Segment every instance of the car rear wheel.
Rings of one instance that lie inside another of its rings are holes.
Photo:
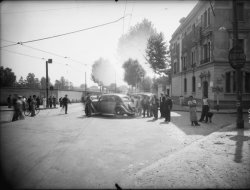
[[[116,115],[123,115],[124,113],[121,107],[117,107],[115,110]]]

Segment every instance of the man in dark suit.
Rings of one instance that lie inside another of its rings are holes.
[[[164,106],[165,112],[165,120],[166,122],[170,122],[171,118],[171,113],[172,105],[172,101],[170,97],[168,96],[170,95],[166,95],[166,98]]]
[[[62,98],[62,103],[65,110],[65,114],[67,114],[68,107],[68,103],[70,103],[70,101],[67,96],[67,93],[63,99]]]

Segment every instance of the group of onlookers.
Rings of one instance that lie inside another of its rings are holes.
[[[167,122],[170,122],[170,112],[172,108],[172,101],[168,94],[163,94],[162,92],[160,99],[158,99],[156,95],[149,96],[143,95],[136,95],[130,96],[131,99],[135,106],[136,112],[136,116],[149,117],[154,117],[155,120],[158,119],[158,110],[160,107],[160,111],[161,115],[160,118],[165,118],[166,123]]]
[[[46,108],[46,103],[47,105],[46,99],[45,97],[41,98],[38,96],[34,95],[27,98],[25,96],[21,96],[16,94],[13,95],[15,96],[10,95],[8,96],[7,101],[8,108],[11,108],[13,105],[14,111],[14,115],[13,113],[12,121],[15,121],[19,119],[24,119],[24,111],[28,109],[29,110],[31,114],[30,116],[33,117],[37,114],[35,114],[35,109],[40,107],[40,105],[43,105],[43,108]],[[60,108],[61,107],[65,108],[65,114],[67,114],[69,100],[67,97],[67,95],[65,95],[65,97],[59,99],[60,104]],[[48,102],[49,108],[52,108],[52,104],[55,109],[56,107],[56,98],[55,96],[51,96],[48,98]]]
[[[12,99],[10,94],[8,98],[7,97],[8,108],[12,108],[11,107],[13,104],[14,111],[13,118],[12,116],[12,121],[15,121],[19,119],[23,119],[25,118],[23,113],[25,109],[29,109],[30,113],[31,113],[31,117],[34,117],[35,115],[35,108],[40,106],[40,98],[38,97],[35,96],[37,95],[29,96],[28,100],[25,96],[22,96],[15,94],[13,98]]]

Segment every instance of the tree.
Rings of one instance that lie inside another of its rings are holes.
[[[40,81],[40,88],[42,89],[46,89],[46,78],[44,77],[42,77]],[[50,81],[50,78],[48,78],[48,88],[53,85],[52,84]]]
[[[116,85],[115,83],[112,83],[107,87],[109,91],[114,92],[118,91],[117,90]]]
[[[147,41],[151,35],[155,34],[156,30],[153,25],[149,20],[143,18],[142,22],[136,24],[135,26],[131,27],[128,33],[121,36],[118,42],[118,46],[117,53],[120,59],[121,64],[127,60],[127,59],[131,58],[136,59],[140,62],[146,61],[145,60],[143,54],[144,53],[147,46]]]
[[[123,65],[124,71],[125,69],[124,77],[124,81],[125,81],[130,85],[134,87],[141,81],[143,76],[145,76],[146,72],[145,71],[142,67],[137,60],[129,59]]]
[[[81,89],[85,90],[85,84],[81,84],[80,86],[80,90]]]
[[[35,74],[33,73],[28,73],[27,77],[26,78],[26,86],[29,88],[40,88],[40,82],[38,78],[35,78]]]
[[[23,79],[22,75],[17,83],[17,86],[20,87],[26,87],[26,85],[27,81]]]
[[[142,91],[146,92],[150,92],[151,91],[152,83],[152,79],[149,77],[145,77],[141,82],[140,86]]]
[[[16,81],[16,74],[15,76],[14,72],[12,72],[12,69],[8,68],[8,67],[4,69],[4,68],[2,65],[0,68],[0,86],[3,87],[9,87],[14,86],[14,85]]]
[[[146,52],[146,59],[155,73],[159,74],[163,73],[170,64],[169,53],[169,51],[167,51],[166,43],[164,42],[164,38],[163,33],[158,33],[160,34],[155,34],[151,36],[150,37],[148,40]]]

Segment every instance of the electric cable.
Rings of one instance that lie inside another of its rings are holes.
[[[1,51],[5,51],[11,53],[19,55],[27,56],[28,57],[37,59],[42,60],[46,59],[44,58],[42,58],[38,57],[25,54],[18,52],[13,51],[4,49],[1,49]]]
[[[21,44],[21,45],[25,43],[29,43],[39,41],[45,40],[49,39],[63,36],[76,33],[92,29],[100,27],[111,24],[118,22],[123,19],[129,15],[131,14],[129,14],[127,15],[122,17],[116,20],[102,24],[94,26],[87,28],[82,29],[75,31],[70,32],[56,35],[48,37],[41,38],[27,41],[22,42],[18,42],[15,44],[11,44],[7,46],[5,46],[0,47],[1,48],[8,47],[8,46],[12,46],[16,45]]]

